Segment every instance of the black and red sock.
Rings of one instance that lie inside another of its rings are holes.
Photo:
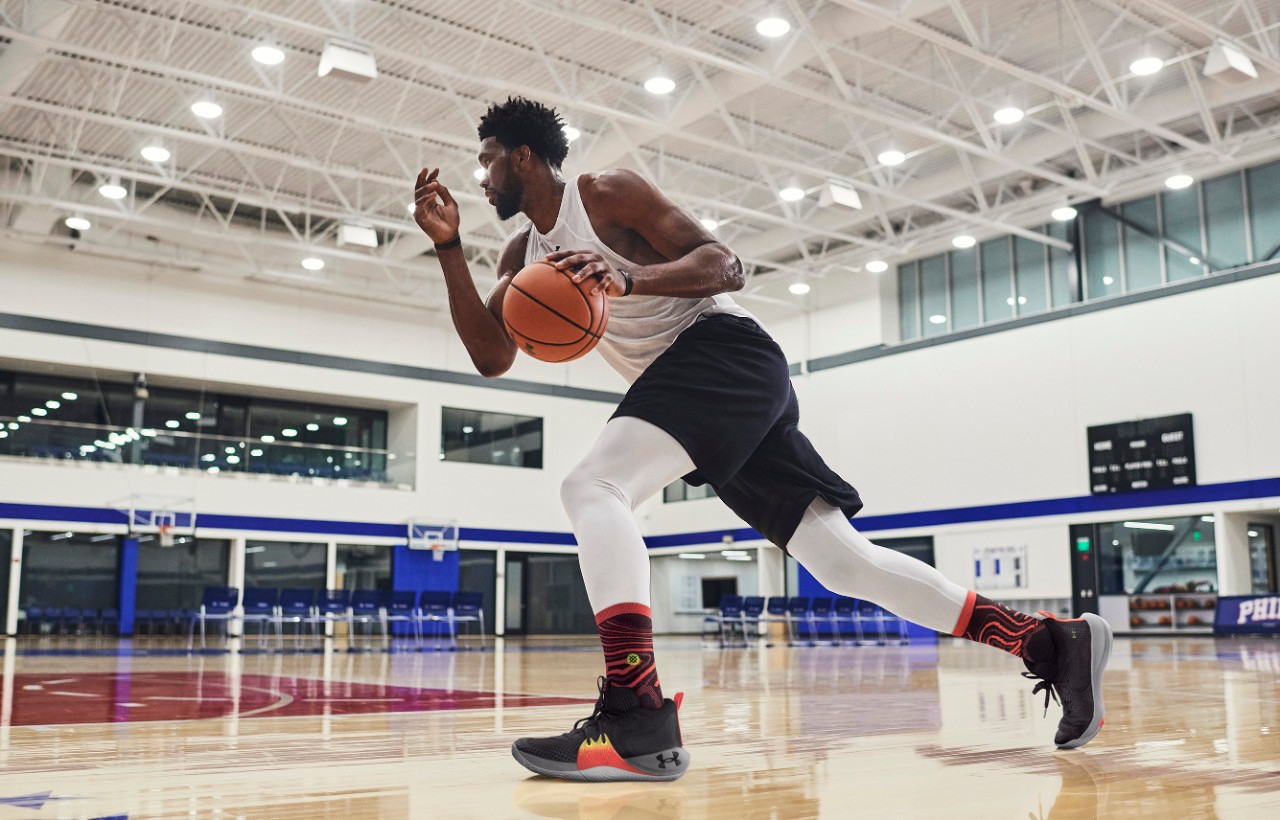
[[[1041,620],[1014,610],[970,591],[952,634],[956,636],[1002,649],[1030,663],[1036,663],[1051,660],[1053,653],[1052,638]]]
[[[606,663],[606,676],[611,684],[631,689],[635,692],[642,706],[656,709],[662,706],[663,698],[654,660],[651,611],[649,607],[636,603],[622,603],[607,608],[595,615]]]

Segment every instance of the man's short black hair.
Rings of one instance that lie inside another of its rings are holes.
[[[478,132],[480,140],[492,137],[509,150],[525,145],[535,154],[559,170],[568,152],[568,140],[563,130],[564,122],[554,110],[540,103],[520,97],[509,97],[505,103],[491,105],[480,121]]]

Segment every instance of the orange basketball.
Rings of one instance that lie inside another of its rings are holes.
[[[574,284],[571,272],[559,270],[547,262],[538,261],[528,265],[514,276],[503,298],[503,318],[506,329],[519,348],[533,357],[546,362],[567,362],[585,355],[600,341],[608,319],[608,296],[603,292],[593,295],[590,291],[599,282],[595,277]]]

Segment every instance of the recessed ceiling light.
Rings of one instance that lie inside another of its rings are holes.
[[[581,131],[573,126],[565,125],[562,129],[568,141],[572,142],[578,139],[581,135]]]
[[[1194,265],[1201,265],[1201,260],[1197,257],[1189,257],[1189,262]]]
[[[142,157],[150,162],[161,163],[168,161],[171,157],[171,153],[168,149],[160,145],[152,144],[143,147],[140,151]]]
[[[40,407],[36,407],[29,412],[34,416],[46,416],[48,413],[47,409]]]
[[[52,409],[58,409],[61,407],[61,403],[56,400],[48,400],[45,404],[47,408]]]
[[[120,184],[117,179],[102,185],[98,190],[103,197],[113,200],[119,200],[125,198],[128,194],[127,190]]]
[[[262,44],[251,50],[251,55],[256,62],[264,65],[273,66],[281,64],[286,58],[285,52],[276,46],[268,44]]]
[[[769,17],[759,21],[756,26],[756,31],[763,36],[774,38],[783,36],[790,31],[791,27],[790,23],[785,19],[773,17]]]
[[[292,428],[286,428],[282,430],[282,434],[286,437],[296,437],[298,433],[296,429]]]
[[[973,236],[961,234],[953,238],[952,243],[954,247],[961,249],[965,249],[973,247],[976,243],[976,240]]]
[[[940,314],[934,314],[929,317],[930,323],[935,324],[944,324],[947,320],[947,316]]]
[[[261,435],[261,441],[265,443],[271,443],[275,441],[275,437],[272,435]]]
[[[1110,276],[1104,276],[1102,280],[1104,285],[1107,286],[1114,284],[1114,277]]]
[[[1146,56],[1133,61],[1130,65],[1130,70],[1133,74],[1141,76],[1148,76],[1157,73],[1164,67],[1165,63],[1161,58],[1153,56]]]
[[[173,429],[180,427],[180,422],[176,420],[167,420],[165,423],[166,428]]]
[[[62,398],[66,400],[73,401],[78,399],[78,394],[71,392],[65,392],[61,394]]]
[[[905,162],[906,156],[903,152],[895,150],[887,150],[879,154],[877,159],[882,165],[889,166],[898,166]]]
[[[866,270],[873,273],[883,273],[889,268],[888,263],[882,260],[872,260],[865,264]]]
[[[675,82],[664,76],[655,76],[645,81],[644,88],[649,92],[656,95],[665,95],[671,93],[675,88]]]
[[[301,260],[301,265],[306,269],[312,271],[319,271],[325,267],[325,263],[323,259],[316,257],[307,257]]]
[[[1054,209],[1051,213],[1052,218],[1057,221],[1064,222],[1075,218],[1078,212],[1074,207],[1068,206],[1062,206]]]
[[[994,112],[993,117],[996,122],[1003,124],[1015,124],[1021,121],[1024,117],[1024,113],[1021,109],[1014,107],[1005,107]]]
[[[719,222],[715,219],[703,217],[699,219],[700,224],[709,231],[715,231],[719,226]]]
[[[186,412],[185,417],[190,420],[201,420],[201,414],[195,411]]]
[[[306,430],[314,432],[319,430],[319,424],[315,423],[308,423],[306,426]]]
[[[344,417],[335,417],[333,420],[333,424],[336,426],[343,426],[348,423],[348,419]]]
[[[190,109],[194,115],[203,119],[215,119],[219,117],[223,114],[223,109],[221,105],[209,100],[201,100],[192,104]]]
[[[87,219],[81,216],[69,216],[64,220],[64,224],[67,228],[79,231],[89,230],[91,227],[91,222]]]
[[[793,202],[798,201],[804,198],[806,193],[803,189],[796,187],[788,187],[780,190],[778,195],[781,200],[788,202]]]
[[[811,291],[810,285],[804,282],[795,282],[790,285],[788,289],[793,295],[803,295]]]
[[[1169,177],[1165,180],[1165,185],[1169,188],[1175,190],[1184,189],[1190,186],[1194,183],[1193,177],[1185,174],[1176,174]]]

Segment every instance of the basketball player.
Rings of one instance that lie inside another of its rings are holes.
[[[423,169],[415,182],[416,222],[435,243],[455,327],[480,374],[497,378],[511,367],[517,351],[501,320],[503,298],[513,276],[528,263],[545,259],[610,297],[610,321],[596,349],[631,386],[585,458],[564,480],[560,492],[580,549],[581,570],[596,618],[606,665],[595,710],[564,735],[516,740],[513,757],[535,773],[577,780],[675,780],[690,766],[678,724],[678,703],[663,697],[653,651],[648,557],[633,510],[680,476],[693,485],[708,483],[738,516],[800,562],[832,593],[870,601],[931,629],[998,647],[1023,659],[1038,692],[1061,699],[1063,714],[1054,741],[1061,748],[1079,747],[1092,739],[1104,721],[1100,683],[1113,638],[1105,622],[1093,614],[1075,620],[1039,619],[1014,611],[954,584],[923,562],[871,543],[848,522],[863,506],[857,491],[826,465],[798,427],[798,407],[783,352],[757,322],[727,294],[745,283],[739,258],[647,179],[630,171],[612,170],[564,179],[560,170],[569,148],[558,114],[539,103],[517,97],[490,107],[479,124],[481,189],[502,220],[523,213],[530,223],[509,237],[498,259],[497,284],[484,300],[476,290],[462,250],[457,204],[434,170]]]

